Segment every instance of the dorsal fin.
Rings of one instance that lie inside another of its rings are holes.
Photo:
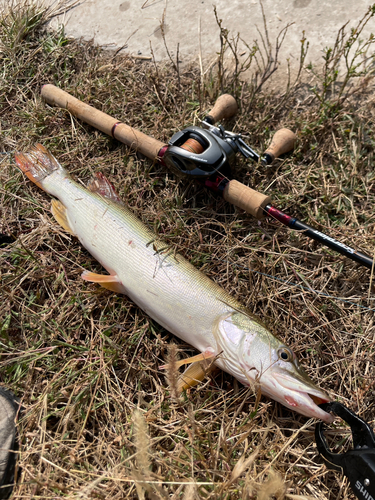
[[[112,184],[102,173],[98,172],[92,180],[88,184],[87,189],[94,193],[96,193],[119,204],[123,204],[123,203],[116,192],[114,187]]]

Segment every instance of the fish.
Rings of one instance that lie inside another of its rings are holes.
[[[36,144],[31,150],[14,155],[16,163],[29,179],[52,196],[52,213],[58,223],[67,231],[79,239],[81,243],[109,274],[100,274],[85,270],[82,274],[83,280],[98,284],[117,293],[125,294],[149,316],[167,330],[198,350],[201,354],[174,362],[177,367],[187,364],[189,368],[181,375],[179,389],[187,388],[204,379],[205,371],[201,364],[210,362],[232,375],[245,386],[250,387],[277,401],[286,407],[305,416],[332,422],[333,417],[318,406],[330,400],[326,393],[313,382],[299,363],[294,352],[268,330],[266,326],[243,305],[216,283],[176,252],[145,225],[120,199],[111,183],[104,175],[97,173],[86,187],[75,181],[50,152],[42,144]]]

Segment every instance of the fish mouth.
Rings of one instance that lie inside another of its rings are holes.
[[[328,403],[329,401],[330,400],[326,397],[323,398],[312,394],[307,393],[308,396],[312,399],[314,403],[318,406],[324,403]]]
[[[329,413],[320,408],[320,404],[327,403],[331,400],[323,393],[322,392],[320,396],[306,392],[305,394],[305,398],[309,398],[313,403],[315,407],[314,409],[315,413],[314,417],[318,418],[327,423],[331,423],[334,421],[335,417]]]
[[[327,423],[332,423],[335,417],[318,406],[331,400],[326,393],[318,388],[311,382],[290,376],[286,374],[277,373],[277,382],[284,390],[278,399],[281,403],[298,412],[308,417],[312,417],[317,418]]]

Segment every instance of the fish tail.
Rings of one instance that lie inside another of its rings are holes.
[[[41,144],[36,144],[28,153],[17,153],[15,156],[15,160],[18,166],[25,174],[28,178],[42,189],[46,190],[43,186],[43,180],[54,172],[59,171],[68,175],[63,168],[51,153]]]

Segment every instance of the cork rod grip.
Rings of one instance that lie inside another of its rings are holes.
[[[231,118],[233,116],[237,113],[238,109],[237,103],[234,97],[228,94],[223,94],[217,99],[212,109],[206,117],[206,121],[207,121],[213,125],[215,123],[223,119]]]
[[[271,198],[268,196],[254,190],[235,180],[231,180],[226,186],[224,190],[223,196],[225,200],[242,209],[249,213],[253,216],[258,219],[264,218],[266,214],[264,209],[267,204],[271,204]]]
[[[275,133],[272,140],[271,144],[265,152],[265,154],[268,154],[273,160],[281,155],[290,151],[294,149],[295,143],[297,138],[294,132],[286,128],[282,128]]]
[[[159,152],[165,145],[161,142],[140,132],[135,129],[104,113],[72,96],[66,92],[51,84],[47,84],[42,87],[41,94],[43,98],[48,104],[57,106],[68,110],[71,114],[92,126],[122,142],[133,149],[140,152],[149,158],[153,160],[157,157]]]

